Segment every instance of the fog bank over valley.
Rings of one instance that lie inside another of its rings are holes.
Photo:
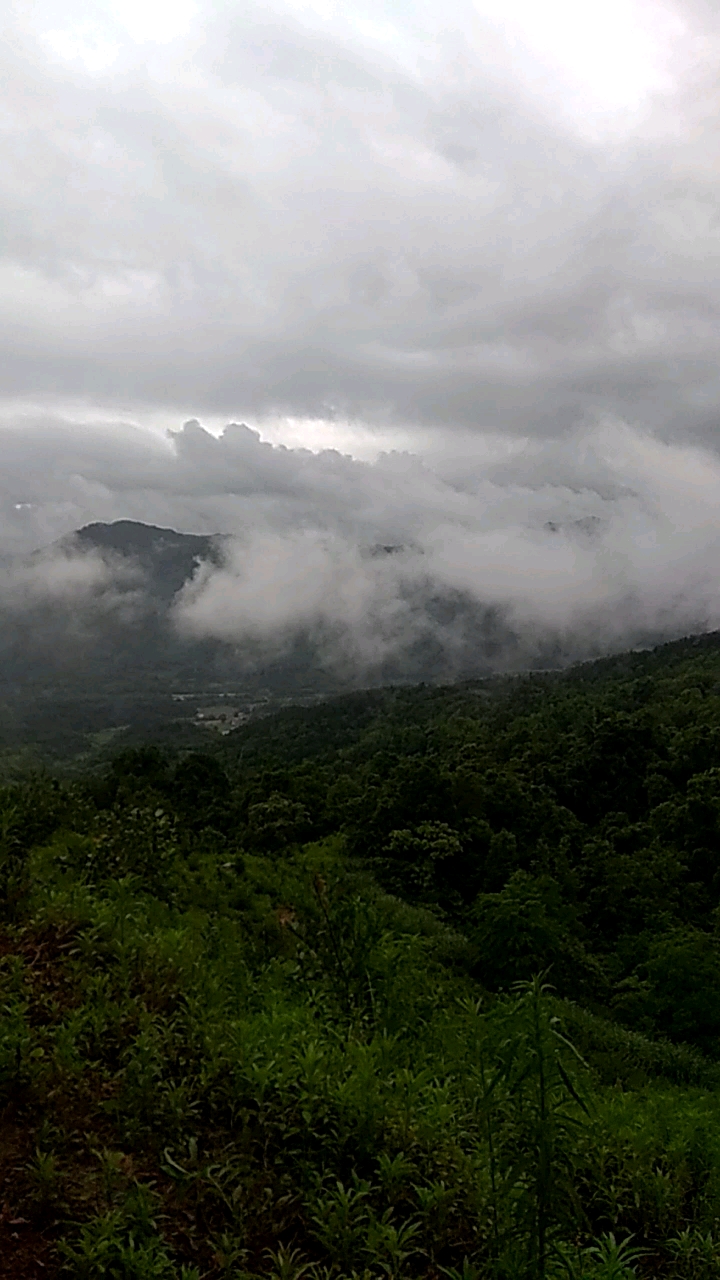
[[[214,641],[233,648],[242,664],[281,657],[301,639],[312,646],[321,664],[352,681],[402,669],[403,659],[414,654],[409,669],[437,675],[551,665],[719,626],[720,463],[708,449],[666,442],[608,419],[555,441],[523,441],[510,451],[489,439],[439,457],[391,451],[368,463],[333,450],[314,451],[269,444],[247,426],[232,424],[215,437],[193,420],[166,440],[87,427],[74,429],[72,453],[61,446],[68,427],[37,423],[0,433],[6,555],[0,578],[0,600],[7,619],[48,607],[77,633],[109,620],[126,628],[162,614],[178,641]],[[187,543],[185,560],[157,576],[157,549],[73,534],[81,526],[125,518],[206,536]],[[33,472],[33,460],[56,448],[53,466]],[[21,506],[10,500],[22,481],[26,498]]]
[[[548,0],[540,16],[523,0],[407,6],[364,0],[342,6],[274,0],[268,5],[112,6],[11,4],[0,61],[6,92],[0,172],[0,336],[0,604],[16,654],[42,643],[50,611],[62,624],[66,662],[102,628],[123,627],[125,652],[154,626],[179,649],[203,645],[249,666],[305,649],[341,680],[454,675],[555,663],[718,626],[720,251],[717,172],[720,18],[704,0],[644,0],[579,7]],[[186,545],[169,577],[130,546],[62,541],[88,524],[124,520],[221,539],[211,557]]]

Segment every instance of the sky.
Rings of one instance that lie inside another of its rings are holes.
[[[571,0],[293,0],[273,2],[10,0],[2,18],[0,140],[0,553],[24,553],[92,520],[131,518],[238,539],[224,578],[199,582],[183,604],[186,625],[231,638],[251,625],[269,632],[312,616],[360,619],[396,607],[404,587],[367,580],[365,550],[380,541],[404,546],[410,560],[401,573],[509,610],[518,624],[598,634],[616,648],[649,627],[664,635],[720,625],[720,433],[720,222],[718,214],[720,15],[702,0],[608,0],[580,5]]]

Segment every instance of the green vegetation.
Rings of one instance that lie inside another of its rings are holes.
[[[0,791],[0,1275],[124,1280],[214,1277],[327,1280],[398,1278],[628,1280],[631,1276],[709,1280],[720,1272],[720,646],[710,636],[553,675],[356,694],[254,721],[200,753],[133,747],[93,774],[67,781],[31,776]]]

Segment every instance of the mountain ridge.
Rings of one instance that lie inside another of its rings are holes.
[[[53,574],[56,556],[61,575],[75,556],[90,553],[99,558],[88,569],[101,571],[83,601],[59,592],[24,598],[21,610],[0,597],[0,760],[37,743],[43,759],[55,759],[60,747],[67,760],[95,750],[110,734],[143,735],[177,745],[207,738],[210,729],[198,725],[198,712],[204,708],[228,709],[231,724],[260,710],[384,686],[406,688],[426,681],[429,687],[489,680],[534,672],[538,679],[573,668],[573,679],[589,684],[615,670],[642,679],[657,666],[720,646],[720,631],[655,642],[577,663],[567,649],[538,648],[523,669],[522,641],[502,616],[460,597],[427,594],[417,601],[421,624],[412,643],[375,668],[332,667],[323,661],[322,637],[300,629],[276,650],[215,639],[182,635],[174,623],[173,602],[201,564],[222,565],[226,535],[192,533],[132,520],[90,523],[26,558],[19,567],[26,576]],[[443,627],[455,627],[464,647],[450,654],[442,646]],[[379,543],[368,555],[396,556],[404,549]]]

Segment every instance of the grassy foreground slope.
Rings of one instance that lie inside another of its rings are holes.
[[[5,788],[0,799],[0,1274],[7,1277],[232,1278],[527,1277],[720,1277],[720,945],[720,649],[712,637],[554,675],[452,688],[373,691],[251,723],[206,755],[165,756],[152,749],[124,753],[102,774],[63,785],[41,777]]]

